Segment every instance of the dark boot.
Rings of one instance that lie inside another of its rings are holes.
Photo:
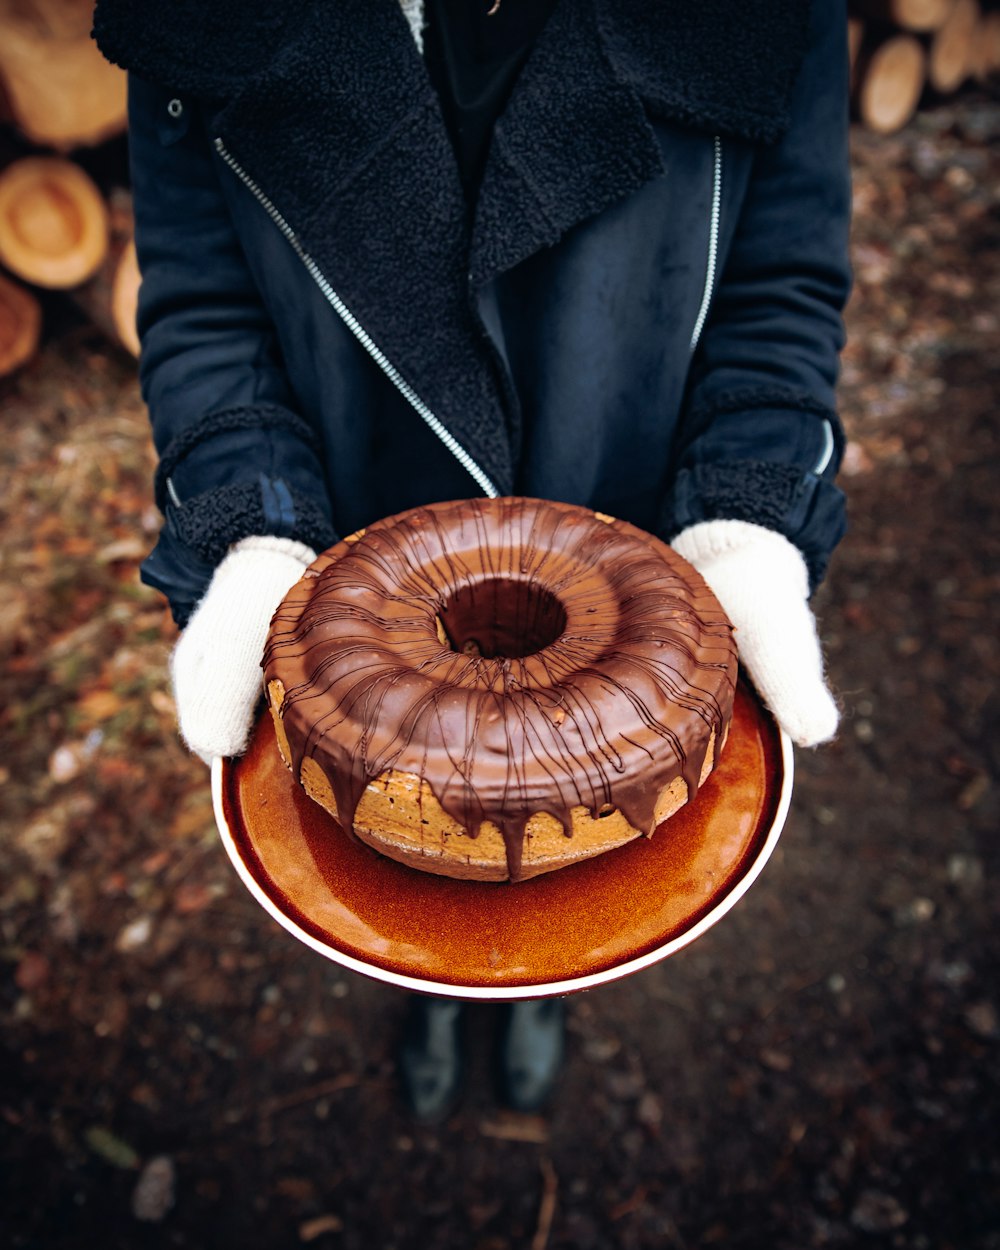
[[[565,1048],[565,1006],[559,999],[551,998],[512,1004],[507,1010],[498,1044],[498,1072],[500,1096],[508,1106],[518,1111],[531,1112],[539,1110],[552,1092],[562,1065]]]
[[[463,1005],[457,1001],[416,995],[410,998],[398,1059],[399,1071],[406,1099],[414,1116],[423,1123],[431,1123],[442,1120],[455,1108],[461,1096],[464,1078]]]

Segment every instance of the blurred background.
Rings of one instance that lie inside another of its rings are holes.
[[[438,1128],[415,1126],[400,1106],[392,1053],[404,1003],[399,994],[333,966],[287,937],[252,900],[229,866],[215,830],[206,770],[178,745],[165,665],[175,634],[159,597],[138,584],[136,569],[160,525],[150,494],[153,463],[133,357],[135,288],[121,77],[89,44],[89,0],[0,0],[0,739],[0,1226],[5,1247],[67,1247],[532,1247],[891,1247],[984,1250],[1000,1247],[998,818],[1000,254],[1000,11],[976,0],[867,0],[852,10],[856,275],[840,399],[850,441],[842,477],[853,523],[815,603],[845,721],[834,745],[798,756],[793,808],[775,858],[737,909],[693,946],[642,975],[570,1000],[570,1056],[558,1096],[545,1116],[517,1116],[497,1108],[490,1084],[491,1007],[472,1013],[472,1084],[462,1108]]]

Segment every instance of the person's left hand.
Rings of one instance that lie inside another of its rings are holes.
[[[693,525],[672,539],[671,546],[700,572],[733,623],[740,660],[765,703],[781,726],[799,746],[815,746],[834,737],[840,714],[824,679],[822,659],[815,619],[808,605],[808,574],[803,556],[787,538],[765,527],[737,520],[712,520]]]

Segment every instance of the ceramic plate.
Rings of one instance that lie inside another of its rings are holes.
[[[238,760],[214,760],[212,778],[216,814],[223,841],[239,875],[261,905],[292,934],[323,955],[348,968],[407,989],[462,998],[504,1000],[570,993],[620,978],[671,955],[701,935],[738,901],[756,878],[777,842],[790,800],[792,777],[791,744],[746,685],[740,683],[730,735],[718,765],[695,799],[655,832],[610,853],[518,884],[465,882],[424,873],[384,858],[348,834],[295,783],[279,757],[268,713],[257,723],[247,753]]]

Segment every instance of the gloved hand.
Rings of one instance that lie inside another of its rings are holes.
[[[808,605],[808,573],[802,553],[788,540],[776,532],[751,523],[734,520],[712,520],[693,525],[672,539],[671,546],[700,572],[734,624],[740,659],[764,702],[796,744],[811,747],[834,737],[840,714],[824,680],[820,645],[814,617]]]
[[[209,765],[213,757],[238,755],[245,749],[262,684],[261,661],[270,620],[281,600],[316,554],[304,544],[287,538],[251,537],[236,543],[216,570],[206,592],[191,617],[172,653],[170,670],[181,735],[190,749]]]

